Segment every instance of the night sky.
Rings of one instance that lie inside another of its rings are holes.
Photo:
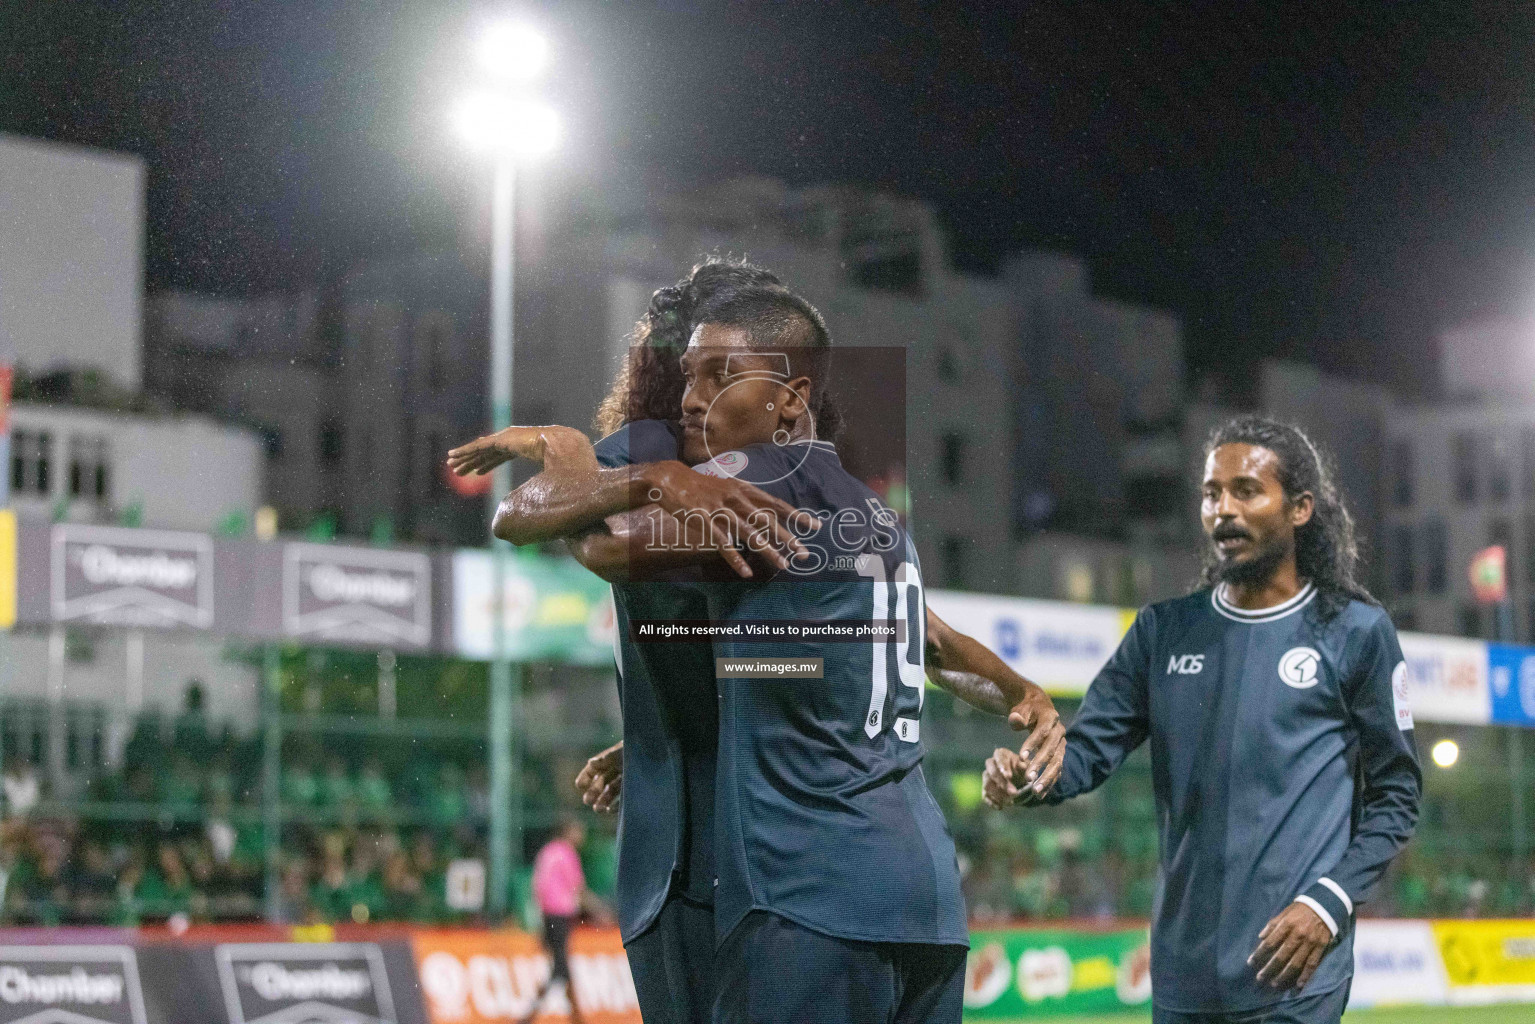
[[[1183,315],[1193,367],[1239,369],[1260,355],[1292,355],[1415,393],[1437,329],[1469,317],[1535,307],[1535,4],[1375,4],[1352,14],[1341,5],[1245,4],[1057,4],[647,3],[627,0],[524,7],[555,41],[554,67],[541,89],[567,122],[564,170],[658,192],[754,171],[803,185],[834,181],[869,184],[934,202],[962,267],[985,271],[1020,247],[1054,248],[1086,256],[1101,294],[1166,306]],[[245,0],[175,4],[0,0],[0,130],[136,152],[150,164],[148,286],[246,292],[311,283],[357,259],[453,240],[477,173],[443,126],[443,111],[468,79],[466,52],[477,21],[498,8],[481,4]]]

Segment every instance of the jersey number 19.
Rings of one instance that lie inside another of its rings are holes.
[[[925,681],[924,651],[925,601],[919,573],[912,562],[900,562],[893,579],[887,581],[885,563],[877,554],[865,554],[858,557],[857,567],[859,574],[871,578],[873,619],[876,623],[894,621],[897,625],[894,654],[900,682],[914,691],[918,716],[921,710]],[[872,692],[863,730],[872,740],[884,727],[884,708],[889,689],[890,638],[881,636],[872,641]],[[896,734],[902,740],[915,743],[919,738],[919,717],[896,719]],[[917,656],[914,662],[909,658],[914,644]]]

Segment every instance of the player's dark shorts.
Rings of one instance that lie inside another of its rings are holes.
[[[550,979],[570,980],[568,949],[570,934],[577,920],[576,916],[544,915],[543,940],[545,949],[551,960],[551,970]]]
[[[717,952],[718,993],[714,1024],[960,1024],[967,950],[964,946],[921,943],[875,943],[831,937],[765,911],[752,911],[732,932]]]
[[[715,994],[715,933],[713,907],[675,894],[666,901],[650,928],[625,946],[643,1021],[647,1024],[710,1024]]]
[[[1303,993],[1298,996],[1259,1010],[1217,1014],[1180,1012],[1153,1007],[1153,1024],[1338,1024],[1346,1006],[1351,986],[1351,979],[1329,991],[1320,993]]]

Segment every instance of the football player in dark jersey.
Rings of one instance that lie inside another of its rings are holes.
[[[715,735],[713,664],[708,644],[635,645],[620,632],[620,663],[630,795],[620,834],[620,918],[646,1020],[706,1020],[713,991],[712,961],[712,775]],[[675,411],[681,390],[678,332],[691,311],[725,289],[764,283],[765,271],[711,260],[674,288],[659,291],[640,327],[635,355],[603,407],[601,428],[622,427],[604,439],[593,456],[583,454],[584,436],[557,428],[518,428],[455,450],[452,464],[461,471],[482,471],[512,454],[548,460],[551,468],[586,479],[595,468],[676,458],[679,434],[675,420],[651,419],[667,405]],[[1032,728],[1029,744],[1038,754],[1040,784],[1047,784],[1058,769],[1061,728],[1046,696],[1018,677],[976,641],[955,632],[928,612],[926,635],[929,677],[967,701],[1010,718],[1016,728]],[[632,618],[700,618],[707,615],[688,604],[701,598],[676,576],[649,583],[627,580],[627,565],[614,586],[622,626]],[[530,512],[547,517],[531,524],[551,535],[568,525],[571,508],[562,504],[565,485],[536,479],[508,501],[505,521],[527,531]],[[582,774],[586,784],[601,771],[605,780],[587,802],[608,808],[616,798],[623,755],[616,747],[598,756]],[[1012,702],[992,679],[1009,679]],[[539,503],[555,505],[551,518]]]
[[[1209,439],[1202,488],[1202,522],[1210,542],[1202,588],[1188,596],[1142,609],[1114,657],[1093,682],[1069,731],[1065,771],[1042,802],[1055,804],[1101,785],[1135,747],[1149,738],[1160,833],[1160,877],[1151,930],[1155,1024],[1265,1021],[1274,1024],[1336,1024],[1346,1004],[1353,970],[1353,914],[1416,828],[1421,787],[1403,657],[1390,617],[1356,580],[1354,530],[1325,460],[1298,427],[1250,416],[1223,425]],[[993,804],[1041,802],[1037,794],[1021,792],[1020,763],[1010,751],[998,750],[986,767],[985,794]]]

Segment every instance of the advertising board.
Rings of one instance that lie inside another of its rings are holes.
[[[82,945],[76,946],[0,945],[0,1024],[147,1024],[148,1020],[134,948],[124,945]]]
[[[572,560],[508,557],[503,580],[503,621],[508,655],[515,660],[550,660],[593,665],[610,663],[613,657],[614,615],[610,587]],[[453,639],[456,652],[468,658],[489,659],[493,650],[493,561],[489,551],[459,549],[452,558],[454,626]]]
[[[966,1019],[980,1020],[1095,1013],[1148,1006],[1151,997],[1149,936],[1142,929],[1090,932],[1077,930],[1005,929],[972,931],[966,974],[964,1002]]]
[[[1458,1004],[1480,1004],[1535,1001],[1535,920],[1443,920],[1433,922],[1432,927],[1448,981],[1450,1002]]]
[[[1109,606],[1085,605],[940,590],[929,591],[926,598],[933,611],[959,631],[975,637],[998,654],[1011,668],[1058,696],[1080,696],[1113,653],[1133,620],[1133,613]]]
[[[1396,1005],[1442,1005],[1448,1001],[1448,983],[1431,924],[1425,921],[1367,920],[1357,921],[1354,938],[1355,973],[1349,1000],[1350,1008]]]
[[[285,634],[297,638],[402,647],[425,647],[431,641],[431,568],[428,556],[416,552],[301,543],[283,545],[283,626]]]
[[[208,628],[213,622],[213,543],[207,535],[193,533],[64,524],[53,527],[51,535],[50,599],[53,620],[113,625]]]
[[[550,975],[550,962],[535,937],[519,931],[424,931],[415,933],[412,940],[428,1019],[434,1024],[514,1024],[529,1017],[538,990]],[[584,1020],[596,1024],[640,1024],[639,1008],[627,959],[616,930],[578,929],[571,935],[570,962],[575,996]],[[547,993],[538,1020],[552,1023],[570,1019],[570,994],[559,984]]]
[[[1481,641],[1450,637],[1402,632],[1399,637],[1408,668],[1408,687],[1415,720],[1461,724],[1487,724],[1491,716],[1488,645]]]

